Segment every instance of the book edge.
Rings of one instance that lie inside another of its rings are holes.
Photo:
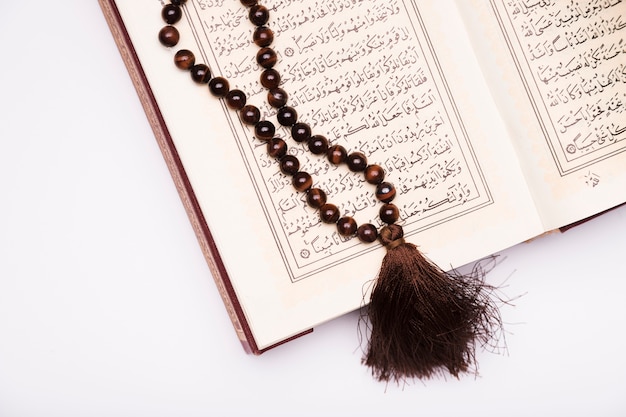
[[[108,25],[131,79],[170,173],[190,221],[221,297],[236,333],[246,353],[258,355],[271,349],[307,334],[311,333],[314,329],[309,329],[264,348],[259,349],[243,310],[237,297],[212,235],[210,231],[172,139],[162,116],[160,110],[118,9],[115,0],[98,0]]]
[[[590,216],[574,222],[563,226],[558,229],[561,232],[565,232],[576,227],[596,218],[604,214],[620,207],[626,204],[626,203],[622,203],[612,207],[608,208]]]

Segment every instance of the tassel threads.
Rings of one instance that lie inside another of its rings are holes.
[[[372,291],[367,312],[371,329],[367,351],[363,362],[372,369],[372,374],[380,381],[398,381],[415,377],[425,379],[446,371],[455,377],[475,369],[475,344],[487,345],[502,327],[499,312],[490,296],[494,288],[484,283],[484,275],[480,269],[467,276],[445,272],[422,255],[415,245],[404,241],[402,227],[392,224],[381,229],[379,240],[388,248],[378,278]]]

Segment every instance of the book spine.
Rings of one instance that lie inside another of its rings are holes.
[[[258,349],[228,276],[189,181],[165,123],[127,31],[114,0],[99,0],[104,15],[138,95],[180,196],[211,272],[238,337],[247,353],[259,354],[268,349],[261,350]]]

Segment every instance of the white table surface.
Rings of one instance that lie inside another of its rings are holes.
[[[519,298],[501,311],[506,324],[506,353],[479,353],[480,377],[410,382],[401,386],[377,383],[360,363],[356,312],[316,328],[314,333],[258,357],[245,355],[237,340],[142,109],[96,1],[72,0],[64,2],[34,1],[6,1],[1,29],[4,50],[0,73],[0,417],[48,416],[471,416],[626,416],[626,301],[626,206],[560,235],[552,235],[509,249],[500,255],[501,264],[489,276],[490,283],[505,284],[506,295]]]

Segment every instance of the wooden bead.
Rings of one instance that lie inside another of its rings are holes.
[[[269,18],[269,10],[265,7],[256,3],[255,5],[251,6],[249,12],[249,19],[254,25],[259,26],[263,26],[268,22]]]
[[[365,170],[364,175],[367,182],[371,184],[379,184],[384,180],[385,174],[384,170],[381,166],[377,165],[368,165]]]
[[[347,151],[343,146],[339,145],[333,145],[328,149],[327,153],[327,157],[329,161],[333,164],[337,165],[346,161],[347,159]]]
[[[257,4],[257,0],[241,0],[241,3],[246,7],[250,7]]]
[[[395,223],[399,218],[399,210],[396,205],[387,203],[380,208],[379,213],[380,218],[384,223],[391,224]]]
[[[267,151],[270,156],[277,158],[281,158],[286,155],[287,149],[287,145],[285,141],[279,138],[273,138],[268,141],[267,146]]]
[[[255,124],[254,129],[255,133],[255,137],[260,140],[268,140],[272,139],[275,133],[275,127],[273,123],[267,120],[263,120]]]
[[[257,46],[262,47],[266,47],[270,45],[273,41],[274,37],[273,31],[269,28],[265,26],[260,26],[256,28],[253,34],[253,41]]]
[[[187,0],[171,0],[171,3],[175,5],[180,6],[186,3]]]
[[[318,155],[326,153],[328,149],[329,144],[327,138],[321,135],[313,135],[308,141],[308,147],[311,153]]]
[[[285,106],[280,108],[277,112],[277,120],[281,126],[291,126],[295,124],[298,116],[296,111],[293,107]]]
[[[172,25],[178,22],[182,17],[182,12],[179,6],[172,4],[166,4],[162,9],[162,18],[167,24]]]
[[[276,88],[268,91],[267,98],[268,103],[273,107],[280,108],[286,105],[288,99],[288,95],[285,90],[280,88]]]
[[[226,103],[231,109],[236,110],[241,110],[245,106],[247,99],[245,94],[243,91],[236,89],[229,91],[226,95],[225,100],[226,98]]]
[[[263,71],[260,77],[260,82],[265,88],[269,89],[273,89],[278,87],[280,83],[281,79],[280,75],[275,69],[271,68]]]
[[[369,224],[364,224],[358,227],[357,231],[357,235],[360,241],[367,243],[371,243],[377,240],[378,234],[376,227],[374,225],[367,223]]]
[[[293,175],[299,171],[300,164],[298,159],[292,155],[286,155],[280,159],[280,168],[283,173],[287,175]]]
[[[190,68],[190,72],[192,80],[200,84],[208,83],[211,78],[211,74],[210,70],[208,66],[204,64],[196,64]]]
[[[256,125],[260,120],[260,110],[256,106],[250,105],[245,105],[240,111],[240,117],[243,123],[250,125]]]
[[[301,142],[308,141],[311,136],[311,129],[309,125],[305,123],[297,123],[292,126],[291,131],[292,138],[297,142]]]
[[[383,183],[378,184],[376,188],[376,197],[381,201],[387,203],[391,202],[395,198],[396,192],[395,187],[391,183],[385,182],[381,182]]]
[[[188,50],[184,49],[176,52],[174,58],[174,62],[177,68],[184,70],[189,70],[195,63],[195,57],[193,53]]]
[[[325,205],[327,201],[327,197],[325,192],[318,188],[310,188],[307,193],[307,203],[312,207],[318,209]]]
[[[180,39],[180,35],[177,29],[173,26],[164,26],[159,32],[158,37],[161,44],[167,47],[173,47],[178,43]]]
[[[339,218],[339,212],[338,208],[334,205],[329,203],[325,203],[320,209],[320,216],[321,220],[325,223],[336,223]]]
[[[364,154],[360,152],[354,152],[349,154],[347,158],[347,164],[350,170],[354,172],[359,172],[364,171],[367,166],[367,160]]]
[[[209,90],[211,94],[217,97],[222,98],[226,96],[229,91],[229,83],[225,78],[221,77],[215,77],[210,80],[208,84]]]
[[[337,229],[339,234],[343,236],[351,236],[355,234],[357,230],[357,224],[353,217],[346,216],[338,219],[337,224]]]
[[[293,175],[292,180],[292,184],[296,190],[301,191],[299,192],[304,192],[308,190],[312,187],[312,183],[313,183],[311,175],[303,171],[299,171]]]

